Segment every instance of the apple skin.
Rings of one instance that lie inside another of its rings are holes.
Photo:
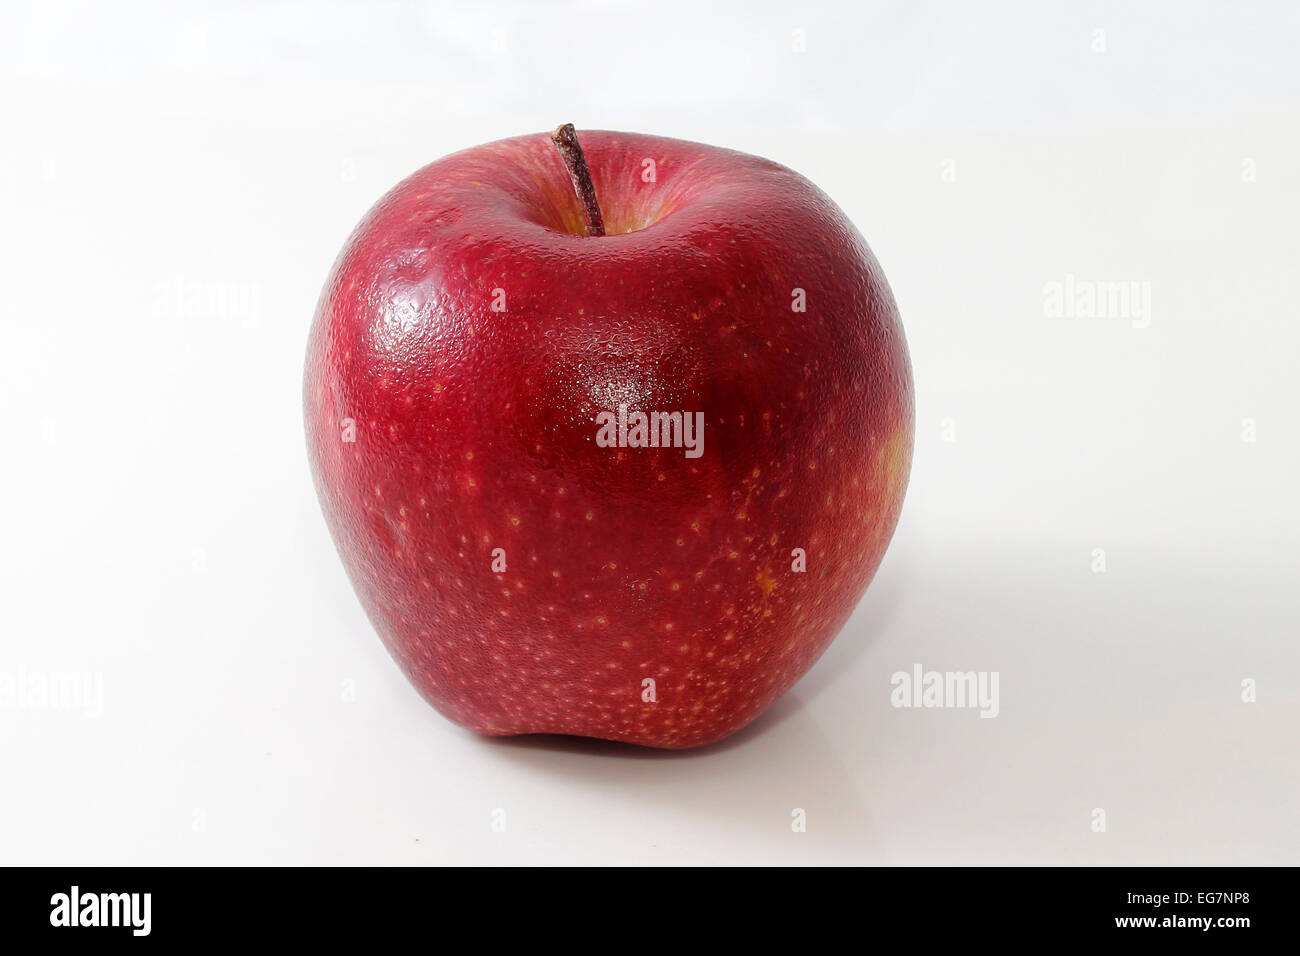
[[[310,335],[303,392],[310,461],[325,517],[352,583],[381,638],[415,687],[446,717],[487,736],[546,733],[588,736],[662,748],[705,746],[754,720],[810,668],[841,628],[876,572],[899,516],[911,462],[914,404],[910,364],[894,298],[866,242],[832,201],[801,175],[762,158],[674,139],[604,131],[580,133],[609,235],[588,237],[568,173],[547,134],[522,136],[463,151],[427,165],[382,197],[349,238],[324,288]],[[690,459],[681,448],[599,448],[595,415],[623,404],[641,411],[703,411],[704,454]],[[796,570],[795,548],[806,552],[806,570]]]

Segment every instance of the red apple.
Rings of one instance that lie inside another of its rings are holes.
[[[485,144],[428,164],[382,198],[348,240],[323,290],[310,337],[303,394],[311,463],[324,513],[350,578],[377,631],[415,686],[444,716],[486,735],[557,732],[677,749],[716,742],[753,720],[796,682],[826,649],[869,584],[895,527],[909,474],[914,418],[910,364],[894,298],[864,239],[828,197],[793,171],[755,156],[669,138],[601,131],[582,133],[594,196],[577,146],[556,132]],[[638,414],[658,414],[654,421],[658,447],[648,447]],[[703,434],[685,431],[702,414]]]

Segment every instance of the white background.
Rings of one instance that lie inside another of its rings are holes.
[[[1300,539],[1296,284],[1300,95],[1297,16],[1287,3],[775,3],[303,3],[5,3],[1,17],[0,407],[3,411],[0,696],[0,864],[452,862],[1300,863],[1297,543]],[[402,176],[449,151],[566,122],[696,139],[767,156],[803,172],[836,199],[872,243],[899,300],[915,367],[918,411],[915,468],[900,527],[876,581],[823,661],[761,720],[719,747],[670,755],[580,741],[482,740],[440,718],[408,685],[367,624],[328,537],[307,472],[299,399],[305,334],[332,258],[367,207]],[[889,676],[914,666],[1000,673],[1000,714],[892,708]],[[1151,317],[1050,315],[1045,288],[1076,281],[1146,283]],[[41,700],[29,688],[70,675],[88,681],[85,699]],[[791,832],[791,809],[807,811],[807,833]]]

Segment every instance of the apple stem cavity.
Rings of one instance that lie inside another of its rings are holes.
[[[571,178],[575,192],[583,209],[587,234],[596,237],[605,236],[603,218],[588,165],[578,139],[574,125],[570,123],[557,127],[552,134],[552,139],[562,158]]]

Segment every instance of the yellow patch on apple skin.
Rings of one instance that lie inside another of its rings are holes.
[[[878,496],[874,519],[877,536],[886,534],[890,514],[896,514],[901,505],[901,497],[906,486],[910,470],[912,430],[909,423],[903,422],[878,446],[872,470],[871,482]]]
[[[881,446],[878,451],[875,469],[877,486],[885,489],[889,499],[893,500],[897,493],[906,481],[910,467],[910,428],[905,424],[898,427]]]
[[[762,591],[765,598],[770,596],[771,592],[775,589],[777,582],[771,575],[769,570],[766,566],[756,577],[757,584]]]

